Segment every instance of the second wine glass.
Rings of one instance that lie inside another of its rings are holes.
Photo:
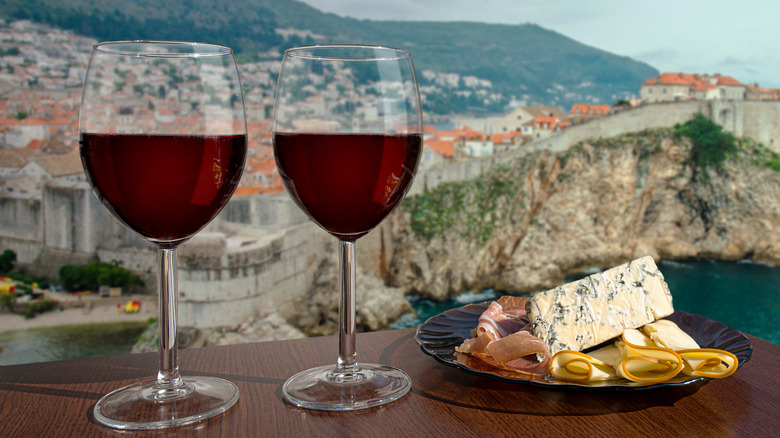
[[[411,388],[411,380],[405,372],[387,365],[358,363],[356,351],[355,241],[376,227],[399,203],[410,187],[420,159],[422,143],[422,120],[419,92],[411,56],[408,51],[376,46],[332,45],[294,48],[285,52],[275,98],[273,137],[274,152],[279,173],[288,192],[294,201],[310,219],[340,241],[339,353],[336,365],[327,365],[303,371],[289,379],[283,386],[283,394],[288,401],[300,407],[319,410],[355,410],[381,405],[400,398]]]

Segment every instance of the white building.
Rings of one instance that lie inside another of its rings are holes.
[[[514,131],[522,132],[525,135],[533,135],[533,122],[539,117],[554,117],[560,120],[565,120],[570,117],[566,112],[556,107],[550,106],[525,106],[516,108],[506,115],[496,120],[492,126],[491,134],[506,133]]]
[[[707,75],[680,73],[664,73],[642,83],[640,90],[640,97],[644,102],[651,103],[692,99],[707,100],[723,99],[732,100],[746,100],[747,87],[732,77],[717,74]]]

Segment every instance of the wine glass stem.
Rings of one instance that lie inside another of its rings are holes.
[[[183,386],[179,372],[177,355],[178,351],[177,314],[177,273],[176,269],[177,259],[175,248],[160,248],[158,255],[158,264],[159,312],[159,362],[160,366],[157,378],[157,388],[174,388]]]
[[[355,242],[341,240],[340,276],[339,335],[339,354],[337,372],[353,372],[360,370],[356,357],[356,327],[355,316],[356,312],[355,281]]]

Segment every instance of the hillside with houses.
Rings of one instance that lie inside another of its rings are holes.
[[[90,50],[95,40],[27,21],[0,23],[0,125],[0,192],[4,197],[40,198],[42,187],[50,181],[69,183],[85,181],[78,153],[78,114],[82,83],[86,70]],[[614,105],[580,103],[568,108],[552,106],[524,106],[516,104],[505,113],[488,117],[453,116],[447,119],[431,114],[425,116],[423,167],[454,161],[470,160],[520,150],[528,143],[553,136],[573,126],[584,124],[641,106],[684,100],[780,100],[780,90],[762,88],[755,84],[743,84],[734,78],[712,74],[664,73],[637,85],[638,96],[634,99],[622,100]],[[275,82],[279,66],[278,61],[240,63],[249,126],[249,151],[246,170],[237,194],[250,195],[282,192],[282,186],[277,174],[272,151],[270,126]],[[471,94],[486,102],[495,98],[489,81],[473,77],[427,70],[421,72],[421,97],[424,102],[437,96],[454,84],[467,84]],[[377,114],[366,95],[366,103],[360,108],[367,123]],[[131,88],[140,86],[131,75],[122,86]],[[308,99],[318,99],[323,91],[313,90]],[[155,117],[174,117],[160,108]]]

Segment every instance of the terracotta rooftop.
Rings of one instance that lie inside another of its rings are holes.
[[[46,142],[42,139],[32,139],[26,146],[27,149],[41,149],[45,143]]]
[[[444,140],[434,137],[424,143],[424,146],[432,149],[442,156],[450,158],[454,156],[454,145],[453,141]]]
[[[694,85],[690,88],[694,91],[706,91],[716,89],[720,88],[716,85],[704,82],[701,82]]]
[[[512,143],[516,142],[515,138],[523,136],[522,132],[518,131],[511,131],[513,132],[501,133],[494,134],[489,138],[494,144],[501,143]]]
[[[574,104],[570,112],[572,114],[579,114],[583,115],[592,114],[597,114],[606,115],[611,109],[611,105],[603,105],[581,104]]]
[[[662,74],[643,82],[642,85],[692,85],[701,82],[695,75],[683,73],[662,73]]]
[[[9,125],[21,125],[25,126],[42,125],[48,125],[49,121],[45,119],[41,118],[28,117],[21,120],[18,120],[13,118],[9,119],[9,118],[0,119],[0,124]]]
[[[667,72],[643,82],[642,85],[670,85],[695,86],[702,83],[711,84],[732,86],[743,86],[743,84],[731,77],[718,74],[711,75],[707,75],[680,73],[669,73]]]
[[[264,193],[264,187],[258,186],[242,186],[235,189],[234,195],[254,195]]]

